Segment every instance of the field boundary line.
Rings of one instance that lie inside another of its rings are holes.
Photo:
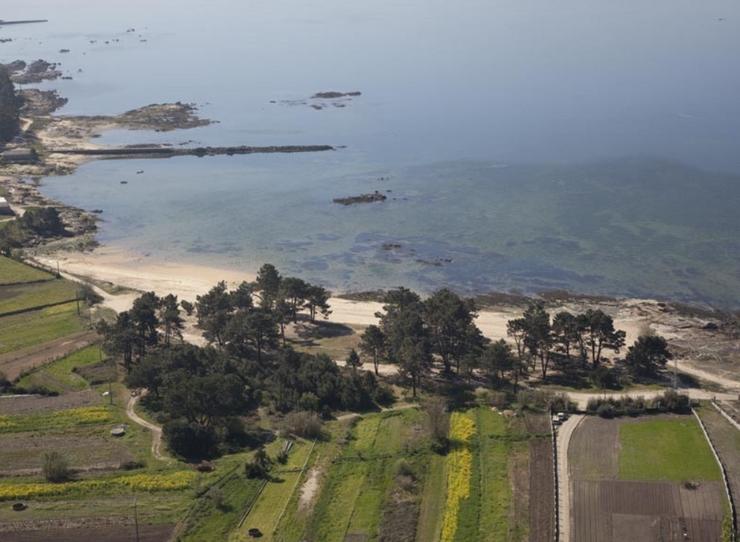
[[[54,276],[44,279],[37,279],[29,281],[25,281],[8,283],[0,283],[0,290],[7,287],[15,287],[31,285],[46,283],[55,280],[59,280]],[[22,263],[27,263],[25,262],[19,262]]]
[[[702,420],[694,408],[692,406],[691,410],[697,421],[701,429],[719,466],[727,498],[730,506],[731,522],[731,534],[730,538],[731,542],[735,542],[736,538],[736,532],[735,527],[737,518],[735,505],[729,483],[729,481],[725,467],[718,453],[715,448],[714,444],[708,433]]]
[[[560,533],[559,524],[560,520],[559,515],[559,484],[557,462],[557,447],[554,423],[551,409],[549,422],[550,426],[551,450],[553,462],[553,478],[554,482],[553,486],[554,500],[554,530],[553,537],[555,542],[559,542]]]
[[[247,508],[243,514],[237,526],[237,530],[241,529],[248,516],[254,507],[262,493],[269,481],[265,479],[259,489],[252,501]]]
[[[276,534],[276,532],[285,514],[295,492],[302,478],[315,446],[316,440],[315,438],[312,443],[311,447],[302,467],[289,497],[286,501],[285,505],[282,510],[275,523],[272,534]],[[317,458],[318,461],[318,455]]]
[[[740,430],[740,424],[733,419],[729,414],[714,401],[711,401],[711,403],[717,411],[725,417],[736,429]]]

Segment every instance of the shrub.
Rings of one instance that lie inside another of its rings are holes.
[[[417,477],[412,465],[405,459],[400,459],[396,465],[396,474],[399,476],[409,477],[413,479]]]
[[[259,448],[256,452],[252,460],[245,465],[245,473],[247,477],[251,479],[260,478],[266,478],[271,467],[271,461],[264,448]]]
[[[615,417],[616,413],[616,409],[612,404],[608,403],[603,403],[598,406],[596,412],[600,417],[610,419]]]
[[[443,398],[435,397],[426,400],[423,404],[423,409],[426,415],[426,420],[428,428],[432,441],[432,449],[438,453],[443,453],[447,451],[449,445],[448,436],[450,424],[450,417],[447,411],[447,403]]]
[[[6,375],[1,370],[0,373],[0,392],[4,392],[10,389],[12,386],[11,382],[7,379]]]
[[[396,398],[391,388],[387,386],[383,385],[378,385],[373,395],[373,399],[377,404],[382,406],[387,407],[391,405],[395,402]]]
[[[285,418],[284,423],[284,427],[287,432],[296,436],[309,439],[319,439],[322,435],[322,423],[318,415],[312,412],[291,412]]]
[[[613,389],[619,387],[619,380],[617,371],[608,367],[600,366],[591,371],[589,378],[593,385],[601,389]]]
[[[169,448],[176,454],[184,458],[192,460],[210,458],[215,456],[217,452],[218,438],[212,427],[204,427],[197,424],[192,424],[182,419],[176,419],[165,424],[163,428],[163,434]]]
[[[59,483],[69,480],[70,476],[70,471],[67,460],[57,451],[44,453],[42,470],[44,477],[48,482]]]
[[[690,412],[691,404],[689,397],[686,395],[680,394],[673,390],[668,390],[661,396],[656,397],[653,403],[653,407],[659,411],[680,413]]]
[[[276,461],[281,464],[284,465],[287,463],[289,455],[288,450],[284,449],[281,449],[278,453],[276,457]]]
[[[146,467],[146,464],[144,462],[136,460],[131,460],[123,462],[119,465],[119,469],[127,471],[140,469]]]
[[[207,491],[207,497],[215,507],[219,510],[223,511],[228,508],[223,490],[219,487],[214,486]]]
[[[92,306],[100,303],[103,301],[103,297],[97,293],[91,285],[87,284],[81,284],[79,288],[79,295],[80,299],[84,300],[89,306]]]

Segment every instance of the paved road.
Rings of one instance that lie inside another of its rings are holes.
[[[126,413],[131,421],[151,431],[152,435],[152,453],[157,460],[166,460],[166,458],[161,452],[162,432],[162,428],[147,421],[137,415],[135,411],[135,406],[141,397],[141,395],[135,396],[132,395],[129,399],[126,406]]]
[[[572,498],[570,473],[568,463],[568,448],[571,437],[576,428],[584,417],[584,415],[571,415],[566,421],[557,428],[557,461],[559,508],[559,531],[560,533],[559,542],[570,542],[571,522]]]

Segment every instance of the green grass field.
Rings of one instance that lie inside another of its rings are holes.
[[[14,351],[20,349],[41,344],[50,341],[84,330],[86,326],[77,314],[76,303],[72,302],[57,306],[35,311],[0,318],[0,354]]]
[[[74,300],[78,297],[79,286],[71,281],[63,280],[51,280],[42,283],[26,284],[20,284],[0,287],[0,314]]]
[[[721,473],[709,446],[696,420],[690,416],[676,418],[662,418],[622,424],[619,429],[620,452],[619,457],[619,477],[624,480],[668,480],[675,481],[698,480],[711,481],[720,479]]]
[[[101,355],[100,347],[96,345],[91,345],[50,364],[42,367],[23,377],[19,380],[18,385],[23,388],[28,388],[32,386],[42,386],[49,390],[59,393],[82,390],[88,387],[87,381],[81,376],[75,373],[73,369],[91,366],[99,362]]]
[[[0,286],[5,285],[38,281],[43,280],[49,280],[54,279],[52,275],[11,259],[4,256],[0,256]]]

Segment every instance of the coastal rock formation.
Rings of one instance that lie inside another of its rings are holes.
[[[11,74],[11,78],[14,83],[19,84],[39,83],[46,80],[53,80],[62,76],[62,72],[57,69],[58,65],[54,63],[50,63],[44,60],[40,59],[27,65],[24,61],[18,60],[6,65]]]
[[[69,100],[60,96],[56,90],[42,90],[34,88],[28,88],[17,92],[23,104],[20,111],[23,116],[40,116],[49,115],[66,104]]]
[[[211,120],[198,117],[196,105],[177,102],[173,104],[152,104],[136,109],[128,111],[115,118],[118,124],[133,129],[153,129],[157,131],[170,131],[178,129],[189,129],[208,125],[216,122]]]

